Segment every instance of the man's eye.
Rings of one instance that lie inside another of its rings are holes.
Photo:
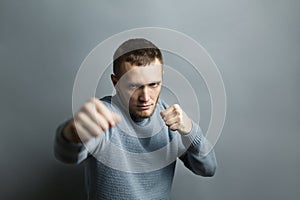
[[[154,83],[149,84],[149,86],[154,87],[160,86],[158,85],[160,84],[156,82]]]

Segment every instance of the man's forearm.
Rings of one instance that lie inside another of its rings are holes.
[[[213,176],[215,173],[217,165],[217,163],[214,151],[207,139],[204,136],[199,126],[193,122],[193,127],[192,132],[188,135],[184,137],[186,137],[190,140],[190,144],[187,150],[180,158],[184,163],[186,167],[190,169],[193,172],[198,175],[205,176]]]
[[[67,163],[73,164],[77,164],[84,160],[87,156],[88,153],[84,146],[81,142],[77,142],[77,143],[69,141],[63,134],[63,131],[67,124],[68,124],[69,120],[60,125],[57,129],[55,134],[54,151],[55,157],[62,162]]]

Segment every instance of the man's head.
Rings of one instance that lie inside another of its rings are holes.
[[[133,117],[144,118],[150,117],[153,113],[161,90],[163,70],[162,67],[163,61],[161,52],[154,44],[147,40],[143,39],[130,39],[122,44],[116,51],[114,55],[113,70],[113,74],[110,76],[117,92],[120,96],[122,101],[128,108],[130,113]]]

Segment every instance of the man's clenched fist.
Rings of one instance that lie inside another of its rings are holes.
[[[175,104],[171,106],[164,110],[160,113],[162,118],[167,126],[169,126],[171,130],[176,131],[176,130],[185,135],[186,134],[190,133],[190,132],[192,129],[192,122],[185,112],[184,112],[178,104]]]
[[[83,142],[87,141],[93,137],[99,136],[101,133],[114,126],[121,121],[121,117],[107,109],[105,105],[99,100],[95,98],[92,98],[84,104],[79,111],[75,114],[73,119],[69,121],[69,123],[64,127],[63,133],[65,138],[72,142]]]

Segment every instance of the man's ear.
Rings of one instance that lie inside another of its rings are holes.
[[[111,74],[111,80],[114,86],[115,87],[118,81],[117,77],[115,76],[117,75]]]

